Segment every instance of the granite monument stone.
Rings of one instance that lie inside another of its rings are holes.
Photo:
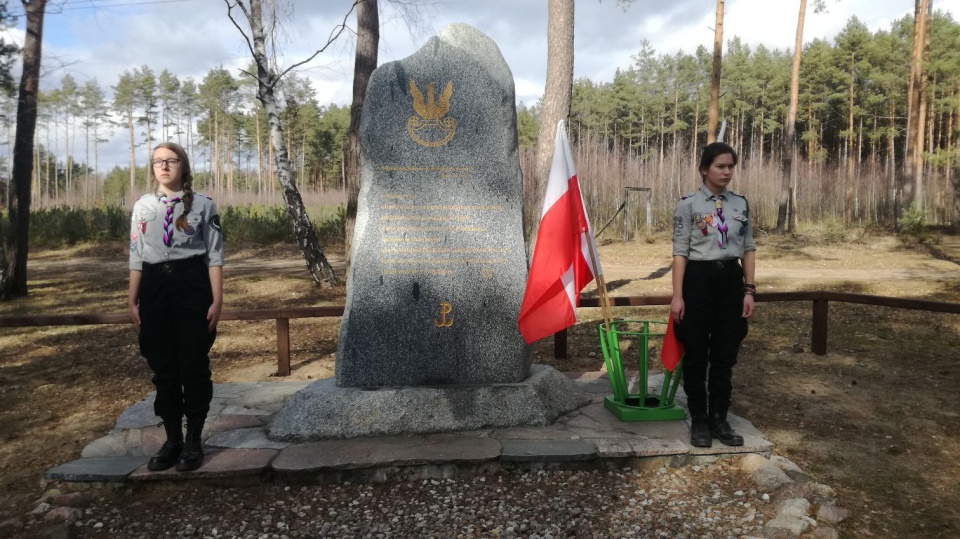
[[[465,24],[446,26],[411,57],[381,65],[372,75],[367,91],[360,128],[361,187],[352,246],[352,267],[347,279],[347,297],[340,331],[336,365],[336,384],[342,387],[363,387],[511,383],[524,381],[529,375],[530,355],[516,325],[527,274],[522,214],[522,188],[516,121],[513,77],[494,41]]]

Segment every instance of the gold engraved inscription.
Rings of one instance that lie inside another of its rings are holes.
[[[451,327],[454,323],[454,318],[450,316],[449,321],[446,316],[452,312],[452,307],[451,303],[447,302],[440,302],[440,319],[434,319],[434,323],[435,327]]]
[[[416,275],[451,275],[465,271],[476,272],[484,279],[496,278],[497,270],[508,264],[510,249],[499,246],[489,246],[475,243],[477,234],[487,233],[489,229],[478,217],[484,214],[497,214],[506,210],[506,205],[494,203],[471,203],[467,201],[457,201],[450,204],[420,203],[416,195],[388,193],[380,205],[378,229],[381,235],[379,254],[383,274],[399,276]],[[416,167],[425,172],[442,173],[443,167]],[[394,166],[382,166],[380,170],[407,168]],[[469,168],[459,169],[469,172]]]
[[[413,100],[413,109],[416,114],[408,118],[406,130],[411,139],[419,145],[432,148],[444,146],[452,139],[456,131],[456,123],[452,117],[446,116],[449,111],[451,98],[453,94],[453,86],[452,81],[448,81],[439,98],[435,99],[435,83],[431,82],[426,84],[427,96],[422,93],[413,79],[408,83]]]

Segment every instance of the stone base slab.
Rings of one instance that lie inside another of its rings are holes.
[[[410,386],[375,389],[337,387],[332,379],[318,381],[291,396],[267,426],[268,438],[280,442],[301,442],[366,437],[375,437],[468,431],[478,429],[549,425],[562,415],[590,403],[592,398],[567,377],[552,367],[533,364],[530,376],[522,383],[438,386]]]
[[[745,437],[744,447],[727,447],[715,441],[712,448],[694,448],[689,445],[689,423],[684,420],[637,422],[622,422],[604,408],[603,399],[611,391],[604,372],[563,374],[567,381],[557,379],[551,374],[548,379],[561,386],[569,380],[590,403],[562,414],[547,425],[474,428],[452,433],[337,439],[304,443],[277,442],[267,438],[264,426],[290,396],[309,386],[312,382],[288,381],[215,385],[211,410],[203,436],[207,454],[203,467],[196,471],[183,473],[172,470],[150,473],[145,463],[162,442],[162,429],[156,426],[159,419],[152,415],[152,395],[126,409],[114,431],[84,448],[81,459],[47,470],[48,480],[72,482],[138,482],[142,484],[168,481],[205,480],[235,484],[281,477],[297,481],[357,480],[372,481],[441,478],[473,473],[481,474],[503,469],[534,469],[559,466],[580,469],[611,469],[627,466],[642,468],[705,464],[729,454],[756,453],[768,455],[774,445],[746,419],[731,414],[727,417],[734,429]],[[648,380],[652,388],[661,385],[660,374]],[[676,402],[686,404],[681,392]],[[637,376],[633,373],[629,383],[636,384]]]

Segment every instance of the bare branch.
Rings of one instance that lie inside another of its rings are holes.
[[[253,57],[256,58],[256,56],[253,45],[247,35],[233,17],[232,10],[237,7],[240,9],[249,22],[250,20],[250,15],[246,8],[243,4],[241,0],[237,0],[232,6],[230,0],[224,0],[228,10],[228,17],[244,38]],[[251,76],[254,80],[259,80],[258,76],[241,68],[240,71]],[[273,85],[273,81],[266,81],[265,84],[272,87]]]
[[[253,45],[247,35],[234,18],[232,12],[234,8],[239,7],[249,23],[250,16],[242,2],[243,1],[237,0],[232,6],[230,0],[224,0],[228,11],[228,17],[240,33],[245,40],[252,55],[255,55]]]
[[[346,13],[342,22],[332,30],[327,42],[324,45],[308,58],[300,62],[295,63],[284,70],[275,78],[278,80],[292,70],[311,61],[317,56],[328,48],[343,32],[347,27],[347,20],[358,4],[365,0],[353,0],[350,10]]]

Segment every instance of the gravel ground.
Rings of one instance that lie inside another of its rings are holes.
[[[768,493],[758,492],[756,485],[737,466],[737,460],[722,460],[710,464],[640,471],[630,468],[610,472],[596,471],[542,470],[463,478],[384,483],[287,485],[277,483],[227,489],[194,483],[166,484],[112,491],[87,491],[83,509],[75,509],[75,525],[62,525],[58,532],[77,537],[149,538],[162,537],[262,538],[334,537],[355,538],[446,538],[455,537],[602,538],[617,537],[694,539],[764,537],[763,526],[776,513]],[[41,517],[30,518],[20,532],[27,536],[51,533]]]

